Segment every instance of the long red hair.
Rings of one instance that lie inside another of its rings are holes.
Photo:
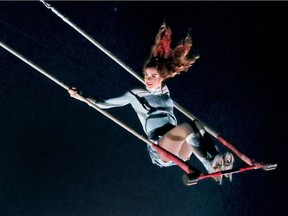
[[[178,74],[184,71],[188,71],[189,67],[191,67],[194,62],[199,58],[199,55],[194,55],[190,57],[188,55],[191,49],[192,45],[192,40],[190,34],[187,34],[186,38],[179,43],[173,50],[171,47],[171,39],[172,31],[164,22],[160,27],[155,39],[154,45],[152,46],[150,55],[148,59],[144,65],[144,69],[151,67],[157,68],[158,72],[162,78],[167,79],[173,77]]]

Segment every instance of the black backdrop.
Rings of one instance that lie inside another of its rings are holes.
[[[0,214],[4,216],[44,216],[137,215],[226,216],[279,215],[287,210],[285,203],[287,199],[286,166],[287,137],[286,84],[286,64],[287,52],[285,32],[287,15],[284,2],[142,2],[53,1],[49,3],[128,66],[140,74],[143,63],[148,55],[160,24],[164,21],[172,28],[172,45],[183,39],[190,28],[193,40],[193,51],[200,54],[200,59],[188,72],[167,82],[174,100],[233,143],[247,155],[259,161],[279,163],[277,169],[269,172],[258,170],[235,174],[231,183],[226,179],[221,186],[212,180],[205,180],[192,187],[184,186],[181,181],[183,173],[178,167],[158,168],[151,163],[144,143],[87,105],[71,98],[65,90],[4,49],[0,48],[0,124]],[[131,88],[143,85],[120,66],[38,1],[28,2],[0,2],[0,37],[3,42],[69,86],[76,86],[86,95],[107,98],[120,95]],[[140,124],[131,106],[108,110],[113,115],[143,135]],[[200,163],[193,157],[189,163],[204,171]],[[176,110],[179,122],[185,121],[186,117]],[[236,166],[244,166],[242,162],[237,158]]]

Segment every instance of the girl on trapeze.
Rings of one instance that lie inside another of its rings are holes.
[[[173,112],[173,103],[167,85],[164,84],[165,80],[173,77],[189,69],[200,56],[196,55],[190,57],[188,55],[192,45],[192,40],[189,34],[183,41],[173,49],[170,47],[171,41],[171,29],[164,23],[160,27],[149,57],[145,63],[143,69],[145,89],[133,89],[118,97],[105,100],[98,100],[91,98],[88,99],[101,109],[105,109],[124,106],[130,104],[136,112],[145,133],[150,141],[170,152],[184,161],[189,160],[193,152],[209,173],[233,169],[234,157],[229,151],[221,155],[218,149],[213,143],[209,135],[198,120],[190,121],[179,125]],[[157,152],[151,145],[146,145],[153,164],[163,167],[167,167],[175,165],[175,163]],[[78,95],[76,87],[68,90],[71,97],[83,101]],[[232,181],[232,173],[223,175]],[[216,181],[222,182],[222,175],[219,177],[214,177]]]

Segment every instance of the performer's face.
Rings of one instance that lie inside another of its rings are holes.
[[[162,86],[162,82],[164,79],[159,75],[158,71],[154,68],[146,68],[146,70],[144,72],[144,81],[147,88],[161,88]]]

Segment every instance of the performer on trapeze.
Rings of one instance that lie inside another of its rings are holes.
[[[171,41],[171,30],[164,22],[161,26],[156,36],[154,45],[152,46],[150,55],[143,68],[145,89],[133,89],[127,92],[122,96],[105,100],[96,100],[90,97],[89,100],[102,109],[125,106],[131,104],[137,114],[143,128],[150,141],[160,146],[185,161],[189,160],[192,153],[201,161],[206,170],[210,173],[232,169],[234,160],[233,154],[229,152],[221,154],[204,128],[199,121],[195,120],[187,123],[178,124],[175,116],[173,112],[173,102],[170,97],[170,93],[166,84],[164,84],[165,80],[173,77],[189,69],[200,56],[195,55],[189,58],[189,52],[192,46],[192,40],[189,34],[183,41],[173,49],[170,47]],[[153,163],[161,167],[168,167],[176,164],[164,156],[160,155],[151,145],[147,145],[148,151]],[[77,88],[72,88],[68,91],[71,97],[81,100],[78,96]],[[225,174],[226,177],[232,178],[232,174]],[[222,176],[214,179],[221,182]]]

